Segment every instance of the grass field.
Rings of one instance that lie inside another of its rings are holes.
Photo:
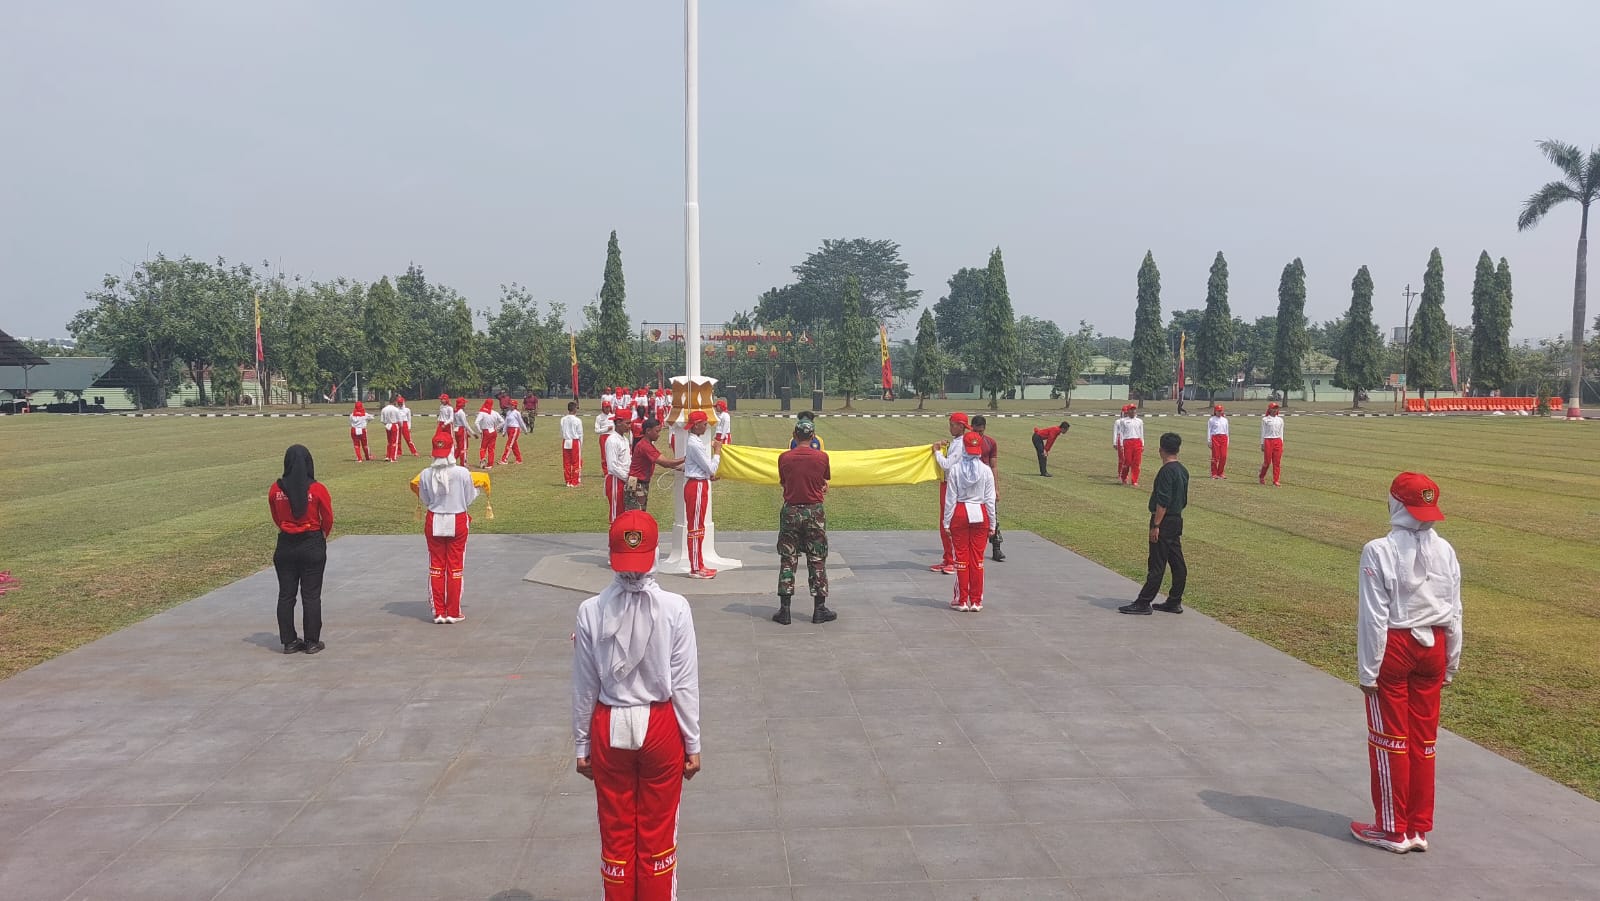
[[[1462,677],[1446,695],[1445,725],[1581,791],[1600,799],[1600,434],[1594,426],[1528,418],[1289,418],[1283,489],[1257,486],[1255,420],[1236,418],[1230,481],[1205,479],[1204,416],[1157,418],[1147,422],[1147,472],[1153,474],[1155,438],[1168,429],[1182,433],[1193,480],[1186,532],[1192,606],[1342,678],[1353,679],[1354,574],[1360,546],[1388,529],[1384,496],[1395,471],[1420,468],[1438,480],[1449,520],[1440,529],[1457,547],[1465,572],[1466,640]],[[263,497],[289,443],[306,443],[334,497],[338,534],[414,533],[414,500],[405,485],[418,463],[355,465],[342,419],[232,419],[40,416],[0,418],[7,470],[0,488],[0,570],[10,569],[22,588],[0,598],[0,676],[8,675],[268,565],[273,534]],[[1040,419],[1001,419],[990,426],[1001,445],[1001,521],[1008,529],[1029,529],[1126,575],[1142,578],[1145,492],[1116,484],[1108,419],[1083,418],[1055,448],[1052,480],[1038,479],[1026,435]],[[496,520],[474,522],[483,532],[601,531],[605,520],[594,448],[585,449],[589,477],[580,493],[561,488],[556,422],[544,417],[524,444],[528,465],[494,470]],[[838,529],[916,529],[933,530],[936,503],[931,486],[838,490],[829,499],[829,523]],[[940,419],[829,419],[820,428],[830,449],[899,446],[937,440],[944,432]],[[724,529],[775,529],[775,489],[720,483],[717,522]],[[735,418],[740,443],[777,444],[789,431],[783,419]],[[1016,405],[1054,421],[1042,402]],[[262,616],[270,621],[272,598],[262,597]]]

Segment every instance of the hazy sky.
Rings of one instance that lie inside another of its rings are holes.
[[[1564,208],[1528,234],[1514,229],[1521,201],[1556,173],[1533,146],[1541,138],[1600,144],[1600,3],[1451,0],[1090,4],[1065,0],[701,0],[704,317],[711,322],[748,307],[826,236],[895,239],[931,306],[957,267],[980,264],[1000,245],[1016,311],[1130,335],[1136,270],[1147,248],[1162,268],[1164,311],[1201,305],[1212,255],[1227,253],[1236,316],[1271,314],[1282,265],[1304,258],[1312,320],[1340,315],[1359,264],[1372,267],[1380,325],[1400,325],[1404,284],[1417,288],[1431,247],[1444,253],[1450,321],[1469,322],[1472,270],[1480,248],[1510,258],[1515,284],[1514,334],[1539,338],[1569,329],[1578,208]],[[0,11],[0,327],[14,334],[61,335],[87,290],[155,253],[273,263],[308,277],[372,279],[415,263],[486,308],[510,280],[576,309],[599,288],[608,231],[620,232],[633,319],[682,318],[682,6],[672,0],[476,2],[91,2],[11,0]]]

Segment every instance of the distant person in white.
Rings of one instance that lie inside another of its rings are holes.
[[[570,401],[567,406],[567,414],[560,419],[560,428],[562,444],[563,471],[566,487],[571,488],[580,487],[582,471],[581,448],[583,434],[583,424],[577,413],[579,404],[575,401]]]
[[[648,512],[636,510],[622,513],[609,529],[610,564],[616,574],[608,588],[580,604],[573,638],[572,719],[577,772],[595,783],[600,834],[601,867],[605,899],[670,899],[678,897],[676,877],[678,812],[683,782],[700,772],[699,682],[696,638],[690,606],[684,597],[661,589],[654,576],[658,541],[657,523]]]
[[[1210,452],[1210,474],[1212,479],[1225,479],[1225,469],[1228,449],[1229,429],[1229,420],[1224,414],[1224,407],[1220,404],[1216,404],[1207,425],[1208,441]]]
[[[1438,507],[1439,487],[1424,474],[1403,471],[1392,482],[1388,501],[1391,529],[1388,535],[1364,545],[1358,577],[1358,680],[1365,696],[1374,823],[1351,822],[1351,833],[1359,841],[1397,853],[1428,850],[1427,833],[1433,829],[1435,746],[1439,722],[1441,689],[1452,681],[1459,667],[1463,636],[1460,566],[1453,548],[1433,527],[1445,517]]]
[[[614,522],[624,509],[626,497],[626,485],[632,462],[631,446],[631,436],[618,433],[602,444],[605,470],[604,491],[608,507],[608,522]]]
[[[386,436],[386,462],[395,463],[398,459],[400,443],[399,432],[399,425],[401,418],[399,409],[392,400],[380,409],[379,419],[384,429]]]

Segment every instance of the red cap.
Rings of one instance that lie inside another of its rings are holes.
[[[631,573],[646,572],[653,568],[656,562],[658,541],[658,525],[653,516],[644,510],[624,511],[610,526],[609,537],[610,565],[614,571]]]
[[[1280,409],[1280,405],[1276,402],[1269,402],[1266,408],[1270,411]]]
[[[1224,411],[1224,407],[1220,404],[1216,404],[1214,407],[1214,413],[1218,414],[1222,414]]]
[[[715,403],[716,409],[721,410],[726,410],[728,406],[727,401],[722,399],[718,399]]]
[[[1134,411],[1137,409],[1137,405],[1131,403],[1123,405],[1122,410],[1124,412]]]
[[[402,394],[396,397],[396,401],[402,404],[405,402],[405,398]]]
[[[973,431],[968,431],[963,435],[962,440],[963,447],[969,454],[976,455],[981,455],[983,448],[983,437],[980,433]]]
[[[450,457],[453,449],[453,442],[448,430],[440,429],[432,439],[432,458],[437,459]]]
[[[487,398],[480,407],[480,412],[488,413],[493,411],[493,401]]]
[[[958,423],[963,426],[970,426],[970,421],[968,415],[960,410],[951,414],[949,418],[950,422]]]
[[[1411,515],[1421,522],[1443,521],[1445,517],[1438,507],[1439,488],[1436,483],[1424,474],[1412,472],[1402,472],[1391,482],[1390,495],[1403,504]]]
[[[354,407],[354,415],[364,415],[365,411],[364,404],[360,401],[356,401]]]
[[[607,412],[611,412],[613,408],[611,402],[607,401],[601,403],[601,410]]]
[[[463,409],[465,405],[466,399],[465,397],[456,397],[454,404],[455,409]]]
[[[688,419],[688,425],[691,427],[696,424],[709,422],[709,416],[704,410],[695,410],[690,412]]]
[[[442,393],[439,397],[439,401],[444,404],[448,404],[450,401],[450,396],[446,393]]]

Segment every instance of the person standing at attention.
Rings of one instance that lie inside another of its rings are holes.
[[[529,390],[523,399],[522,407],[526,429],[530,435],[536,424],[537,411],[540,398],[535,391]]]
[[[400,437],[412,456],[419,456],[413,441],[411,429],[412,421],[412,410],[407,406],[405,396],[397,396],[396,401],[399,412],[399,419]],[[399,455],[397,446],[397,460]]]
[[[1271,468],[1274,487],[1280,487],[1281,467],[1283,449],[1284,419],[1279,413],[1279,403],[1270,402],[1262,419],[1261,438],[1261,447],[1263,455],[1263,462],[1258,479],[1260,484],[1265,485],[1267,472]]]
[[[990,470],[994,478],[996,491],[998,495],[998,473],[997,464],[998,448],[997,441],[986,434],[986,417],[980,414],[972,417],[972,429],[982,437],[983,448],[980,459]],[[988,537],[992,552],[992,559],[996,562],[1002,562],[1006,559],[1001,549],[1003,538],[996,518],[991,524],[992,530]]]
[[[683,596],[661,589],[654,576],[658,546],[658,527],[653,517],[639,510],[623,513],[609,529],[610,565],[616,575],[604,591],[580,604],[573,635],[572,720],[576,772],[594,783],[600,834],[601,871],[604,901],[670,901],[677,898],[678,826],[682,784],[701,771],[700,700],[696,635],[690,606]]]
[[[457,463],[466,467],[467,456],[472,425],[465,412],[466,397],[458,396],[455,400],[452,414],[453,418],[453,436],[455,444],[454,450]]]
[[[615,433],[613,406],[606,401],[602,401],[600,409],[594,420],[594,430],[597,436],[599,453],[603,466],[606,458],[608,443]]]
[[[950,438],[955,440],[933,445],[933,452],[941,470],[939,483],[940,501],[939,505],[940,529],[943,556],[940,563],[930,566],[930,571],[953,575],[957,573],[955,547],[946,524],[951,520],[948,514],[948,482],[947,473],[964,452],[960,440],[970,428],[970,421],[966,413],[958,411],[950,415],[947,425]]]
[[[719,444],[731,444],[731,417],[726,400],[719,399],[715,402],[716,424],[714,440]]]
[[[710,504],[710,483],[715,477],[720,464],[721,442],[711,441],[708,449],[706,437],[710,419],[702,409],[689,412],[683,469],[687,552],[690,568],[689,577],[695,579],[712,579],[718,572],[705,566],[703,555],[707,511]]]
[[[324,649],[320,636],[322,626],[321,593],[327,557],[326,539],[333,529],[333,511],[329,491],[315,478],[313,457],[307,448],[297,444],[289,447],[285,452],[283,475],[268,489],[269,511],[279,531],[273,561],[278,580],[277,618],[284,655],[299,652],[314,654]],[[295,629],[294,612],[297,594],[303,607],[304,639],[298,636]]]
[[[577,401],[568,401],[567,412],[560,421],[560,427],[562,446],[563,473],[566,487],[575,488],[581,485],[582,468],[581,451],[583,424],[577,413],[579,405]]]
[[[993,533],[995,518],[995,489],[992,471],[981,462],[983,446],[981,435],[974,431],[965,433],[957,447],[958,457],[948,471],[947,480],[948,487],[943,526],[951,535],[956,557],[956,583],[951,604],[951,609],[976,612],[983,609],[984,583],[984,558],[987,539]]]
[[[386,462],[391,463],[398,461],[400,444],[399,425],[400,416],[398,406],[391,400],[380,409],[379,420],[385,432],[386,440]]]
[[[1052,475],[1048,470],[1048,456],[1056,440],[1070,429],[1070,422],[1063,420],[1057,427],[1037,428],[1033,430],[1032,441],[1035,451],[1041,477],[1051,477]]]
[[[646,510],[655,469],[658,464],[673,469],[680,469],[684,464],[684,459],[663,456],[655,444],[661,433],[662,425],[658,419],[650,418],[642,423],[640,437],[633,442],[629,469],[625,489],[626,493],[624,503],[625,511]]]
[[[1460,565],[1452,545],[1436,532],[1434,525],[1445,518],[1438,506],[1439,488],[1427,475],[1404,471],[1392,481],[1388,502],[1391,528],[1388,536],[1368,542],[1361,553],[1358,581],[1358,680],[1365,697],[1374,822],[1349,824],[1353,836],[1359,841],[1396,853],[1429,850],[1427,835],[1433,828],[1436,742],[1442,688],[1452,682],[1458,670],[1463,639]]]
[[[505,464],[509,457],[514,457],[516,464],[523,464],[523,459],[520,450],[520,435],[527,429],[517,400],[511,399],[509,409],[505,416],[504,431],[506,438],[506,443],[501,455],[500,463]]]
[[[1146,581],[1134,602],[1117,608],[1122,614],[1149,615],[1153,609],[1176,614],[1182,614],[1182,599],[1186,584],[1187,570],[1181,544],[1183,525],[1182,514],[1187,504],[1189,477],[1187,470],[1177,459],[1181,445],[1181,435],[1169,432],[1162,435],[1158,444],[1163,464],[1157,475],[1149,501],[1150,523]],[[1165,603],[1152,603],[1161,586],[1166,570],[1170,565],[1173,581]]]
[[[1229,420],[1224,414],[1224,406],[1216,403],[1213,410],[1213,414],[1208,420],[1207,430],[1210,453],[1210,474],[1212,479],[1225,479],[1225,469],[1228,451],[1229,429]]]
[[[789,626],[799,555],[805,554],[808,573],[808,588],[814,599],[813,624],[820,624],[836,620],[837,614],[825,605],[830,591],[825,567],[828,549],[824,503],[831,472],[828,456],[816,441],[814,422],[806,417],[795,424],[790,450],[778,456],[778,471],[783,497],[777,546],[780,562],[778,593],[780,606],[772,621]]]
[[[1124,424],[1131,405],[1125,405],[1121,408],[1120,415],[1113,421],[1113,446],[1119,482],[1126,484],[1127,474],[1125,463],[1125,456],[1122,445]]]
[[[362,401],[357,400],[349,418],[351,438],[357,462],[370,462],[371,458],[367,435],[367,429],[369,421],[374,417],[367,413]]]
[[[1124,407],[1124,415],[1119,424],[1121,428],[1121,444],[1123,459],[1120,475],[1125,483],[1137,487],[1141,472],[1144,447],[1144,427],[1142,419],[1137,415],[1137,406],[1130,404]]]
[[[417,485],[419,499],[426,510],[424,531],[429,557],[429,589],[435,624],[452,624],[464,621],[461,606],[464,583],[464,556],[471,520],[467,510],[480,494],[469,469],[453,460],[453,440],[441,431],[432,441],[432,464],[419,474]]]
[[[626,497],[626,488],[632,461],[631,445],[632,439],[630,435],[613,434],[609,440],[602,443],[603,455],[603,464],[605,472],[603,487],[608,509],[608,523],[614,522],[623,511]]]
[[[446,393],[442,393],[439,397],[440,406],[437,415],[437,429],[444,429],[453,432],[454,426],[454,410],[450,396]]]

